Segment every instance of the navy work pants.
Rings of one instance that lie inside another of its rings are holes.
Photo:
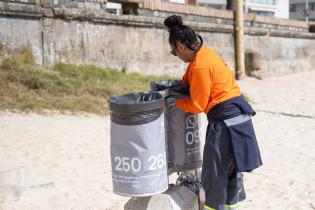
[[[202,185],[205,191],[206,196],[206,200],[204,209],[217,210],[224,210],[228,209],[233,210],[237,209],[237,207],[239,200],[239,193],[243,188],[240,173],[237,172],[230,135],[227,127],[222,120],[209,122],[207,129],[206,138],[204,149],[203,158],[202,175],[201,177]]]

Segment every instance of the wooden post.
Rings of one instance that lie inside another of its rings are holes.
[[[245,66],[244,47],[244,33],[243,14],[243,0],[236,0],[236,17],[235,15],[236,21],[236,25],[235,29],[236,39],[235,37],[236,43],[236,77],[237,79],[241,79],[245,77],[246,76],[245,71]]]

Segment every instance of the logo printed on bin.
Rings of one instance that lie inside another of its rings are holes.
[[[197,117],[195,115],[191,115],[187,117],[186,122],[186,127],[187,129],[194,128],[197,126],[198,120],[197,122]]]

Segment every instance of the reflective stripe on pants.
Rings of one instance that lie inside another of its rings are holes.
[[[238,210],[239,208],[239,204],[235,204],[233,205],[226,205],[226,209],[229,210]]]
[[[211,208],[206,205],[204,205],[204,210],[216,210],[212,208]]]
[[[226,210],[238,210],[239,208],[239,204],[236,204],[232,205],[226,205]],[[210,207],[206,205],[204,205],[204,209],[202,210],[215,210],[215,209]]]

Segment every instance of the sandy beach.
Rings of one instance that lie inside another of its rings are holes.
[[[79,116],[53,114],[47,115],[0,112],[0,210],[123,210],[124,203],[130,198],[117,195],[112,192],[111,168],[110,159],[110,121],[108,116],[102,117],[93,115]],[[247,193],[247,198],[241,205],[241,209],[256,210],[270,209],[275,210],[315,210],[315,71],[306,72],[260,80],[252,78],[247,78],[239,82],[243,93],[250,99],[258,114],[253,119],[263,159],[264,165],[256,171],[245,175],[245,186]],[[203,115],[201,136],[203,140],[206,121]]]

